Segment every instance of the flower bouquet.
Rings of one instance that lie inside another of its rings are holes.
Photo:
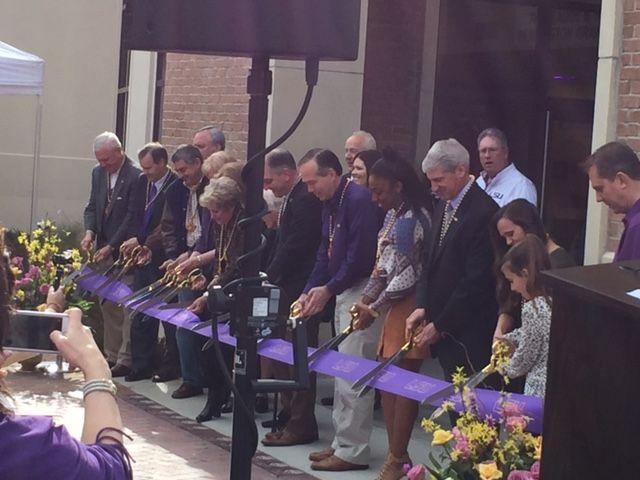
[[[18,232],[16,249],[25,252],[23,256],[14,255],[11,260],[11,271],[15,279],[13,301],[15,307],[19,309],[44,310],[46,306],[46,299],[50,288],[65,275],[81,267],[81,255],[78,249],[62,250],[62,235],[67,237],[70,233],[60,229],[50,220],[45,220],[38,223],[36,228],[29,234],[25,232]],[[68,307],[77,307],[86,312],[92,308],[93,303],[82,299],[76,294],[74,284],[64,284],[64,288]]]
[[[432,446],[438,448],[429,453],[429,465],[416,465],[407,469],[407,475],[410,480],[422,480],[427,478],[438,480],[531,480],[539,478],[539,462],[543,439],[525,431],[530,419],[523,415],[522,409],[515,403],[510,401],[507,393],[502,395],[498,419],[490,415],[481,416],[472,390],[465,386],[468,380],[460,367],[452,379],[456,389],[456,393],[460,393],[464,409],[455,422],[455,426],[449,430],[442,428],[434,419],[424,419],[421,426],[432,435]],[[447,412],[455,409],[452,401],[446,401],[442,404],[441,411]]]

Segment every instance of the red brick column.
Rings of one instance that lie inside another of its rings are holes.
[[[620,80],[619,85],[618,120],[617,134],[619,139],[625,142],[638,153],[640,153],[640,0],[624,0],[623,33]],[[620,215],[616,215],[610,212],[608,234],[607,251],[616,251],[623,228]]]
[[[379,147],[392,146],[408,158],[413,158],[415,148],[422,63],[422,51],[425,16],[425,0],[369,0],[363,88],[362,128],[372,133],[376,139]]]
[[[179,144],[191,142],[194,132],[199,128],[206,125],[212,125],[221,129],[226,137],[226,150],[241,159],[246,159],[246,147],[248,127],[248,105],[249,97],[246,93],[246,79],[250,65],[250,59],[201,55],[179,54],[167,54],[161,140],[171,154]]]

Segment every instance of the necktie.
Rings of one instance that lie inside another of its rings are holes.
[[[140,228],[140,235],[143,236],[147,233],[147,231],[150,221],[152,213],[153,202],[157,194],[157,188],[155,184],[156,183],[152,183],[146,200],[145,211],[144,210],[143,220],[142,224]]]

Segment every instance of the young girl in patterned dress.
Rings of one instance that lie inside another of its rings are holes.
[[[521,312],[522,326],[501,337],[512,345],[514,350],[510,360],[505,368],[505,372],[511,379],[526,375],[524,395],[544,397],[545,391],[551,316],[551,300],[541,281],[540,272],[550,268],[549,256],[542,241],[533,234],[527,234],[525,239],[511,248],[504,257],[501,269],[502,273],[511,286],[511,290],[520,294],[523,298]]]

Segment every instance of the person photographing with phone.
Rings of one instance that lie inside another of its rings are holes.
[[[66,311],[69,318],[67,331],[55,331],[51,333],[50,338],[65,359],[82,370],[86,381],[83,389],[85,412],[82,439],[77,441],[63,426],[56,426],[50,417],[24,416],[16,415],[14,401],[4,382],[6,370],[0,369],[0,459],[0,478],[16,480],[25,479],[69,480],[74,479],[132,479],[132,474],[128,454],[122,442],[122,421],[115,397],[116,388],[111,379],[111,373],[107,363],[97,346],[88,327],[81,324],[82,313],[77,307]],[[7,258],[3,255],[0,259],[0,367],[4,368],[14,362],[15,355],[2,349],[11,313],[10,301],[13,284],[9,271]],[[50,290],[47,300],[47,311],[61,313],[64,309],[64,296],[61,291]]]

